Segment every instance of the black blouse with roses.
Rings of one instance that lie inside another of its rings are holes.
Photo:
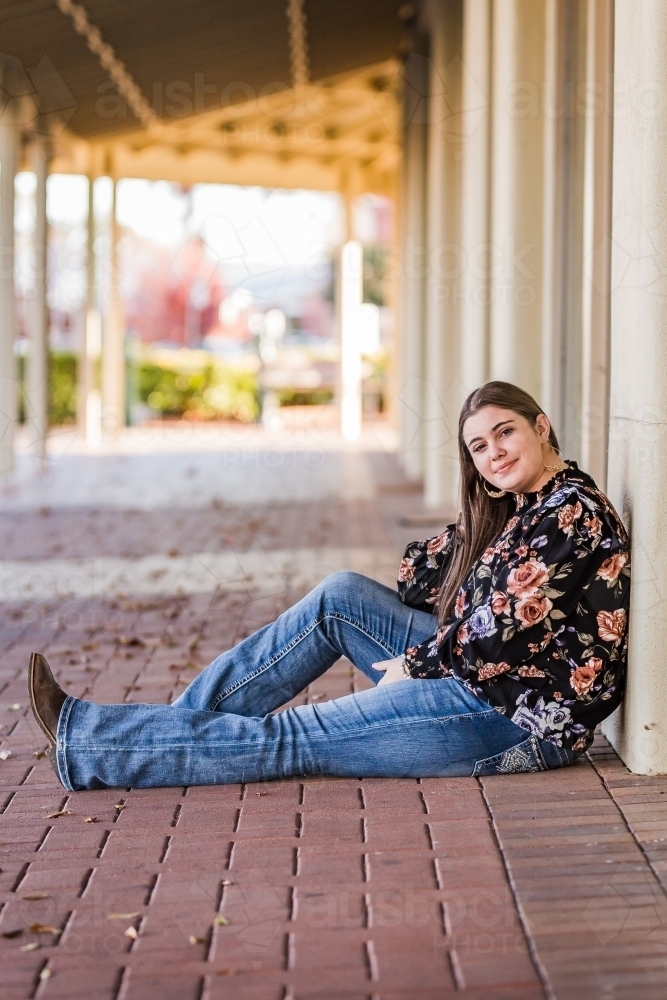
[[[610,503],[588,475],[571,462],[540,491],[516,496],[516,510],[493,545],[475,563],[458,595],[453,615],[431,639],[406,651],[406,665],[413,678],[427,679],[453,676],[524,730],[570,750],[583,751],[591,744],[595,727],[617,707],[623,695],[627,654],[627,620],[629,597],[629,544],[626,531]],[[440,536],[408,545],[399,572],[398,588],[400,599],[411,607],[434,612],[439,587],[453,552],[455,525],[450,525]]]

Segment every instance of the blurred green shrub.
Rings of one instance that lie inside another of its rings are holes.
[[[18,411],[18,419],[20,423],[24,423],[26,418],[25,410],[26,404],[26,392],[25,377],[26,365],[24,356],[18,356],[17,361],[18,389],[18,397],[17,401]]]
[[[175,352],[173,361],[154,360],[148,356],[128,360],[130,391],[135,400],[145,404],[157,415],[189,418],[194,420],[231,419],[247,422],[256,420],[260,412],[259,389],[256,372],[210,360],[210,355],[200,352]],[[51,425],[73,424],[76,418],[77,358],[73,352],[51,351],[49,355],[49,421]],[[18,405],[20,422],[26,420],[26,358],[20,355],[17,359],[19,380]]]
[[[49,425],[73,424],[76,419],[76,400],[77,358],[73,352],[61,351],[49,351]],[[21,355],[17,358],[18,376],[18,410],[19,420],[22,424],[26,419],[26,357]]]
[[[282,389],[278,391],[279,406],[288,406],[321,405],[333,403],[334,393],[328,390],[296,390]]]
[[[254,371],[237,368],[217,362],[208,361],[200,367],[193,368],[191,364],[179,365],[176,355],[173,364],[167,365],[149,357],[142,357],[133,362],[132,380],[135,398],[160,416],[183,417],[196,420],[219,419],[232,419],[248,422],[256,420],[260,412],[258,380]]]
[[[385,305],[385,285],[390,266],[389,248],[383,244],[365,244],[363,248],[363,301],[380,306]]]
[[[73,424],[76,419],[76,397],[78,360],[74,352],[56,351],[51,351],[49,355],[49,424],[54,425]]]

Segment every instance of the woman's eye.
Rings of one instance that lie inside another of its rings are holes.
[[[501,436],[511,433],[512,433],[513,429],[514,428],[508,427],[501,430]]]

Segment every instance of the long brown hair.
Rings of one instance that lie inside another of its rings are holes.
[[[446,575],[441,585],[438,600],[438,614],[440,625],[451,617],[458,592],[473,565],[489,545],[499,536],[515,507],[515,494],[509,493],[499,499],[489,496],[484,488],[484,479],[478,471],[463,437],[463,428],[466,420],[484,407],[493,406],[512,411],[524,417],[535,427],[537,416],[544,412],[530,394],[513,384],[500,381],[491,381],[471,393],[464,403],[459,417],[458,440],[460,467],[459,514],[456,530],[455,550]],[[559,451],[558,440],[552,427],[548,439],[554,450]]]

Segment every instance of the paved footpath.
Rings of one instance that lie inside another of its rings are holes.
[[[69,693],[103,702],[169,702],[216,654],[273,618],[329,570],[349,565],[389,583],[406,540],[438,531],[396,466],[387,432],[370,432],[361,449],[343,451],[332,436],[312,430],[300,440],[238,430],[126,439],[113,449],[86,455],[67,437],[54,441],[47,470],[37,471],[26,457],[0,493],[0,785],[0,998],[63,1000],[326,1000],[434,1000],[460,994],[481,1000],[665,1000],[667,987],[667,779],[631,776],[601,737],[589,757],[563,772],[475,779],[373,780],[306,779],[246,785],[64,793],[40,752],[44,742],[27,709],[26,676],[29,651],[43,650]],[[343,659],[296,701],[318,701],[358,690],[367,682]]]

